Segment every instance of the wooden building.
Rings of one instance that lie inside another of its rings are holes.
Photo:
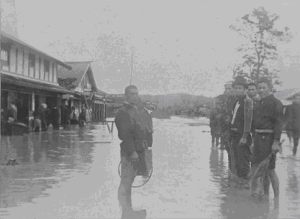
[[[17,121],[29,124],[33,111],[37,109],[42,103],[46,103],[48,107],[60,106],[62,95],[71,92],[59,86],[57,81],[58,69],[58,65],[62,69],[70,69],[71,67],[63,62],[39,50],[15,37],[3,32],[1,34],[1,59],[2,63],[1,76],[1,92],[2,96],[1,103],[2,109],[6,110],[10,103],[14,103],[17,107],[18,112],[17,115]]]
[[[60,85],[73,92],[74,92],[74,95],[64,95],[64,102],[75,110],[75,115],[77,118],[83,106],[87,109],[86,117],[87,121],[104,121],[106,116],[105,92],[99,90],[95,81],[93,72],[90,61],[82,61],[78,62],[66,62],[67,66],[71,66],[71,69],[67,69],[59,66],[59,72],[58,79]]]

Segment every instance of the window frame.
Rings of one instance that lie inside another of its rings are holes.
[[[33,53],[29,53],[28,56],[28,76],[34,78],[35,76],[36,69],[35,66],[36,63],[35,62],[36,60],[34,59],[36,59],[34,54]],[[31,75],[31,71],[30,71],[33,66],[33,72]]]
[[[50,76],[49,78],[50,70],[50,64],[49,60],[44,59],[44,79],[45,81],[49,81],[49,80]],[[46,74],[47,72],[47,76],[46,78]],[[45,70],[47,69],[48,71]],[[47,65],[47,68],[46,67]]]
[[[1,67],[2,65],[2,70],[6,71],[10,71],[10,46],[6,44],[2,43],[1,44],[0,59],[2,64]],[[3,52],[6,52],[7,60],[2,59],[2,56]],[[4,68],[6,67],[7,69]]]

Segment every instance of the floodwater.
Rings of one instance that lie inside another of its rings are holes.
[[[40,133],[31,133],[27,135],[10,138],[2,137],[0,156],[0,218],[33,219],[69,219],[120,218],[120,211],[117,199],[117,190],[119,182],[118,170],[119,158],[119,142],[115,128],[112,140],[104,126],[97,124],[91,124],[82,129],[74,126],[67,130],[51,131]],[[278,209],[274,207],[273,196],[271,191],[269,201],[259,201],[251,199],[247,190],[231,187],[228,180],[227,152],[211,147],[209,129],[206,121],[174,117],[165,120],[154,120],[153,173],[149,182],[141,188],[133,189],[133,207],[147,209],[147,218],[157,219],[162,218],[210,218],[235,219],[266,218],[273,219],[300,218],[300,191],[299,187],[300,175],[300,154],[295,158],[291,156],[291,148],[285,140],[283,153],[278,156],[276,168],[280,179],[280,200]],[[15,166],[6,166],[5,161],[10,158],[16,158],[19,164]]]

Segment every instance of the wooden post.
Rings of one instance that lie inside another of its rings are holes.
[[[2,138],[1,139],[2,130],[1,126],[2,126],[1,122],[2,122],[1,120],[2,116],[1,118],[2,114],[2,89],[1,85],[2,81],[2,62],[0,59],[0,146],[2,143],[1,144]],[[1,25],[2,21],[2,17],[1,10],[0,11],[0,54],[1,52],[1,42],[2,36],[1,38],[2,30]],[[0,2],[0,9],[1,7],[1,0]]]
[[[35,94],[36,93],[32,92],[32,99],[31,97],[32,101],[31,110],[33,113],[35,109]]]
[[[61,124],[61,110],[62,100],[62,96],[61,95],[57,95],[57,104],[56,102],[58,113],[58,117],[59,115],[58,122],[59,127]]]

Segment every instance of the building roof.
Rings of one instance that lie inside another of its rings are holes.
[[[299,92],[300,92],[300,89],[298,88],[290,88],[292,89],[287,89],[275,92],[274,96],[279,99],[281,100],[284,99],[288,99],[290,98],[295,94]]]
[[[91,61],[78,61],[76,62],[66,62],[67,65],[71,66],[71,69],[59,68],[58,73],[58,77],[61,78],[76,78],[76,81],[73,82],[74,85],[78,86],[85,74],[89,74],[90,81],[93,87],[93,91],[99,92],[103,92],[98,89],[96,84],[91,66]]]
[[[275,92],[274,96],[283,102],[284,105],[290,104],[290,102],[295,94],[299,93],[300,92],[300,88],[290,88],[292,89],[287,89]]]
[[[72,94],[74,93],[60,86],[54,84],[44,83],[39,81],[35,81],[28,79],[18,77],[11,75],[1,73],[1,83],[3,83],[20,86],[22,87],[34,89],[39,90],[44,90],[57,93],[66,94]]]
[[[75,78],[78,80],[75,82],[79,83],[84,75],[88,70],[89,66],[90,68],[91,61],[84,61],[80,62],[67,62],[65,63],[71,67],[71,69],[65,69],[63,68],[59,69],[58,73],[58,77],[63,78]]]
[[[48,58],[53,60],[65,68],[70,69],[71,67],[63,62],[45,53],[38,49],[19,39],[14,36],[11,35],[2,31],[1,32],[1,41],[6,40],[4,41],[11,42],[12,42],[28,48],[45,56]]]
[[[71,69],[59,68],[58,71],[58,78],[64,78],[62,79],[69,78],[74,78],[77,80],[72,83],[77,86],[78,86],[82,79],[84,75],[88,72],[90,73],[89,75],[91,80],[92,86],[93,84],[94,89],[93,91],[99,96],[104,97],[108,95],[107,93],[99,89],[98,88],[95,81],[94,76],[91,65],[92,63],[92,61],[76,61],[72,62],[67,62],[65,63],[71,67]]]

